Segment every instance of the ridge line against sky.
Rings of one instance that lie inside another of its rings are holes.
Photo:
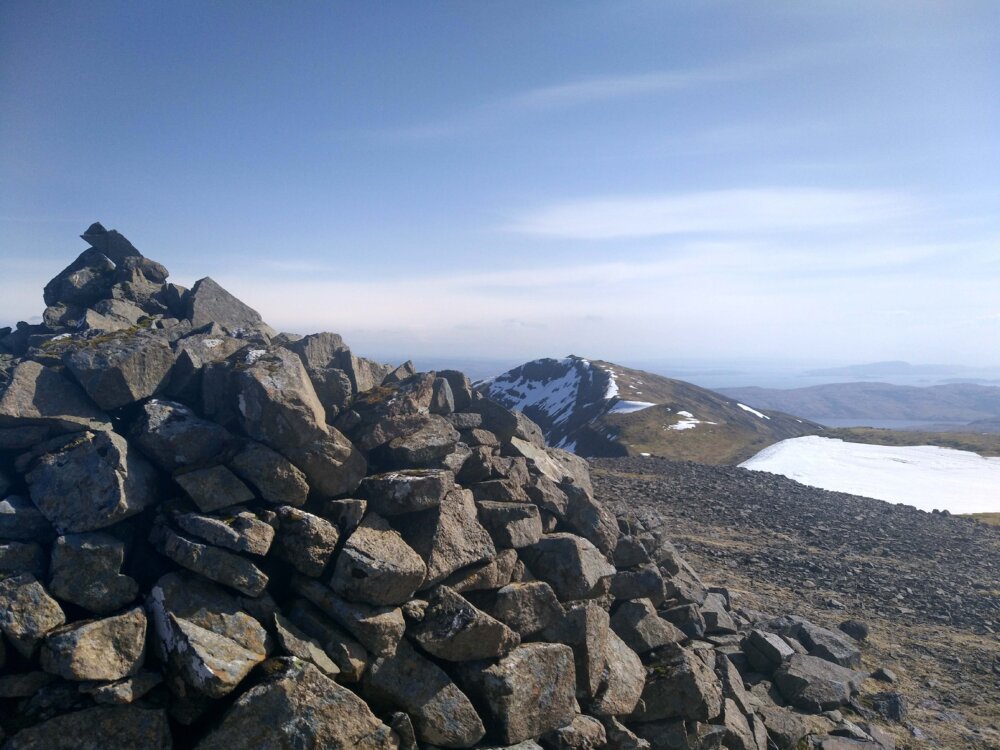
[[[120,230],[185,284],[210,274],[284,330],[339,330],[360,351],[523,359],[579,351],[610,360],[798,359],[831,364],[895,359],[1000,366],[1000,130],[1000,8],[991,2],[838,2],[745,4],[719,0],[687,6],[651,2],[476,5],[454,3],[257,7],[183,0],[161,8],[99,0],[84,9],[67,2],[13,2],[0,7],[0,140],[10,146],[0,152],[0,326],[41,314],[40,287],[83,248],[74,237],[95,219]]]

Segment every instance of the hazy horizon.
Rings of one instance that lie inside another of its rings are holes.
[[[103,1],[8,3],[0,7],[0,237],[0,326],[42,314],[41,287],[86,246],[76,238],[93,220],[117,229],[186,285],[209,274],[284,331],[337,330],[360,354],[518,361],[573,352],[617,362],[798,362],[820,367],[890,360],[1000,367],[1000,141],[999,5],[989,2],[654,3],[354,4],[257,5],[179,2],[163,6]]]

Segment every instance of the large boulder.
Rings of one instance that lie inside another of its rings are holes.
[[[259,313],[228,292],[210,277],[206,277],[197,281],[185,298],[184,317],[189,320],[194,328],[214,323],[223,327],[231,333],[237,334],[249,331],[259,331],[269,334],[274,332],[263,321]]]
[[[20,655],[31,658],[38,644],[47,633],[66,622],[65,614],[57,602],[49,594],[30,572],[0,580],[0,630]]]
[[[546,534],[535,544],[519,551],[528,566],[538,578],[550,584],[562,602],[593,597],[600,593],[599,586],[603,579],[615,574],[615,569],[592,543],[584,538],[567,533]]]
[[[460,569],[490,560],[496,556],[496,550],[488,533],[477,520],[477,512],[471,493],[466,490],[455,489],[447,493],[439,506],[420,512],[401,516],[396,523],[404,539],[425,561],[428,570],[422,587],[428,587],[443,580]]]
[[[664,663],[657,664],[649,675],[639,705],[630,717],[631,721],[640,722],[680,719],[695,721],[710,721],[721,713],[723,698],[721,684],[715,673],[697,655],[683,651],[675,657]]]
[[[274,551],[278,557],[288,562],[300,572],[307,576],[318,577],[323,573],[332,557],[339,538],[337,527],[320,517],[291,506],[281,506],[277,512],[280,527]]]
[[[462,685],[487,711],[489,723],[501,743],[511,745],[534,738],[571,723],[576,715],[575,680],[573,654],[570,648],[560,644],[532,643],[519,646],[497,664],[481,663],[468,663],[460,666],[458,673]]]
[[[58,628],[47,635],[41,653],[42,668],[65,679],[75,681],[99,680],[104,681],[113,681],[136,674],[142,666],[145,654],[147,620],[143,608],[136,607],[120,615],[101,619],[75,623]]]
[[[52,548],[50,591],[58,598],[77,605],[97,614],[109,614],[134,601],[138,593],[138,584],[134,579],[120,573],[125,553],[124,542],[102,531],[60,536]]]
[[[818,657],[799,654],[793,654],[774,672],[774,684],[787,702],[804,710],[816,712],[831,710],[848,703],[853,695],[858,691],[865,675],[838,665]]]
[[[321,673],[311,664],[291,659],[269,661],[267,674],[262,682],[241,695],[227,711],[219,725],[197,744],[197,750],[231,750],[238,748],[326,748],[330,750],[388,750],[398,748],[398,739],[392,730],[378,720],[362,700]]]
[[[239,506],[210,515],[195,513],[186,513],[177,515],[174,520],[181,529],[215,546],[261,556],[266,555],[271,547],[275,534],[274,526],[258,517],[254,512]]]
[[[547,583],[540,581],[532,581],[507,584],[497,591],[491,609],[492,614],[526,639],[539,633],[558,622],[563,615],[563,611],[553,590]]]
[[[614,631],[609,631],[606,655],[606,666],[597,691],[588,707],[589,712],[596,716],[622,716],[630,714],[635,710],[643,693],[646,677],[646,671],[640,658]]]
[[[91,399],[102,409],[111,410],[126,406],[158,393],[166,387],[175,358],[173,351],[166,339],[153,333],[125,331],[73,342],[62,357],[65,366]]]
[[[331,588],[339,595],[347,599],[374,605],[399,605],[409,600],[425,579],[427,569],[423,560],[384,519],[370,512],[348,538],[338,556],[330,583]]]
[[[275,504],[297,506],[305,504],[310,490],[305,474],[285,457],[260,443],[248,440],[235,454],[228,463],[229,468],[245,482],[251,486],[263,500]]]
[[[4,744],[4,750],[134,750],[139,747],[145,750],[170,750],[173,746],[168,719],[165,710],[125,706],[97,706],[54,717],[37,725],[21,730]]]
[[[460,595],[446,586],[439,586],[430,600],[421,620],[410,628],[409,635],[426,652],[440,659],[455,662],[502,658],[520,643],[520,636],[506,625],[478,609]]]
[[[200,418],[186,405],[166,400],[152,399],[143,404],[140,417],[132,432],[136,445],[148,458],[164,471],[172,472],[185,466],[201,464],[218,459],[236,439],[229,431],[213,422]]]
[[[468,697],[441,668],[417,653],[406,641],[401,641],[393,656],[383,656],[374,661],[363,679],[363,694],[373,706],[402,710],[410,715],[418,739],[422,742],[447,748],[468,748],[474,746],[485,734],[483,723]]]
[[[28,541],[37,540],[45,541],[51,539],[54,535],[51,525],[45,517],[31,501],[24,497],[16,495],[10,495],[0,501],[0,539]]]
[[[174,474],[174,480],[202,512],[209,512],[254,500],[253,493],[234,473],[224,466],[218,465],[205,468],[187,470]]]
[[[40,456],[26,474],[31,500],[58,530],[65,533],[83,532],[104,528],[142,511],[155,501],[155,471],[136,451],[132,451],[124,438],[112,432],[85,433]]]
[[[36,361],[26,360],[17,364],[6,384],[0,383],[0,427],[19,427],[27,425],[40,425],[64,432],[111,429],[108,417],[91,401],[80,387],[60,369],[45,366]]]
[[[667,644],[683,641],[686,637],[679,629],[659,616],[650,599],[638,599],[621,603],[614,612],[611,619],[612,629],[634,650],[641,655]]]
[[[367,499],[370,509],[383,516],[391,516],[425,510],[439,506],[446,495],[455,488],[454,476],[450,471],[418,469],[390,472],[366,477],[361,483],[358,494]]]

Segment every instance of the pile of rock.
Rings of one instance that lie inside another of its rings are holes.
[[[790,748],[811,734],[819,747],[891,747],[875,728],[857,726],[830,712],[851,702],[861,680],[859,651],[849,639],[792,617],[765,624],[733,609],[725,590],[708,590],[657,527],[612,515],[594,499],[586,461],[545,445],[537,425],[476,393],[459,372],[416,373],[411,365],[389,367],[354,355],[336,334],[278,335],[254,311],[207,278],[188,290],[167,282],[167,269],[143,257],[123,236],[95,224],[82,236],[92,247],[46,286],[44,323],[0,332],[0,735],[6,748],[468,747],[627,748]]]

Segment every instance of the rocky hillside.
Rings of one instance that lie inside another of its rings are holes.
[[[95,224],[82,236],[91,247],[46,286],[44,323],[19,326],[0,337],[0,607],[0,739],[3,750],[167,748],[636,748],[892,748],[882,719],[899,719],[904,697],[883,687],[868,697],[874,713],[857,701],[867,687],[857,622],[833,630],[793,616],[764,617],[736,608],[726,588],[708,588],[668,540],[669,528],[620,502],[615,515],[594,497],[588,465],[574,454],[546,446],[537,424],[476,393],[459,372],[414,373],[409,366],[389,367],[355,356],[334,333],[299,336],[276,333],[251,309],[208,278],[187,289],[169,283],[166,268],[142,256],[123,236]]]
[[[602,361],[570,356],[562,360],[544,359],[531,361],[477,386],[486,395],[512,409],[521,410],[541,427],[548,442],[584,456],[650,455],[715,464],[737,464],[779,440],[822,432],[822,426],[775,411],[761,411],[709,390],[684,382]]]

